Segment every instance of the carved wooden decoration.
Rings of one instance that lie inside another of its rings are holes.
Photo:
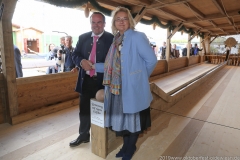
[[[223,43],[228,47],[235,47],[238,42],[234,39],[236,38],[230,37]]]

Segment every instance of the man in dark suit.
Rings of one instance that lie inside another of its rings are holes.
[[[186,47],[182,49],[182,56],[187,56],[187,50],[188,44],[186,44]]]
[[[113,34],[104,31],[105,23],[105,17],[102,13],[98,12],[94,12],[90,18],[91,27],[92,31],[80,35],[74,51],[72,54],[72,59],[75,64],[79,69],[79,73],[76,87],[75,91],[80,93],[80,102],[79,107],[80,111],[79,115],[80,119],[79,135],[77,139],[70,142],[70,146],[73,147],[77,146],[82,143],[86,143],[89,142],[90,136],[89,132],[90,128],[90,99],[95,97],[97,90],[105,88],[102,84],[103,80],[104,62],[110,46],[112,42],[113,38]]]
[[[21,58],[21,53],[17,46],[14,45],[14,60],[16,72],[16,78],[23,77],[22,67]]]

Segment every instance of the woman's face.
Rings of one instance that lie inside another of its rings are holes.
[[[130,26],[130,25],[128,17],[126,12],[118,12],[115,16],[115,26],[118,31],[122,34],[131,27]]]

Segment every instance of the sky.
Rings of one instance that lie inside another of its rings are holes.
[[[41,30],[46,33],[51,33],[52,35],[59,34],[51,31],[65,32],[69,35],[78,36],[83,33],[90,31],[90,23],[89,18],[86,18],[83,10],[70,8],[58,7],[45,3],[33,0],[18,0],[12,20],[12,23],[15,24],[20,25],[24,27],[33,27]],[[143,32],[152,40],[149,41],[155,41],[159,47],[163,41],[166,41],[167,33],[166,29],[161,29],[163,28],[157,27],[154,31],[152,25],[146,25],[138,23],[136,27],[136,30]],[[105,30],[111,32],[111,22],[112,18],[107,16],[106,17],[106,23]],[[178,32],[172,38],[182,39],[181,38],[187,39],[187,34],[182,35]],[[63,34],[59,36],[66,35]]]

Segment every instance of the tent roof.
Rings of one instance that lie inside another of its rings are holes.
[[[127,6],[131,10],[132,14],[138,14],[142,10],[144,13],[141,22],[147,24],[152,24],[153,22],[158,25],[168,28],[169,25],[175,27],[182,23],[184,27],[184,31],[190,31],[187,29],[192,29],[195,33],[197,32],[206,34],[212,36],[235,35],[240,34],[240,0],[88,0],[88,4],[86,0],[78,0],[82,7],[88,6],[90,9],[102,11],[107,10],[111,11],[112,10],[119,6]],[[39,0],[42,1],[48,1],[52,4],[56,3],[67,6],[71,3],[77,4],[77,0],[63,0],[59,1],[51,0]],[[161,23],[156,23],[158,21]]]

